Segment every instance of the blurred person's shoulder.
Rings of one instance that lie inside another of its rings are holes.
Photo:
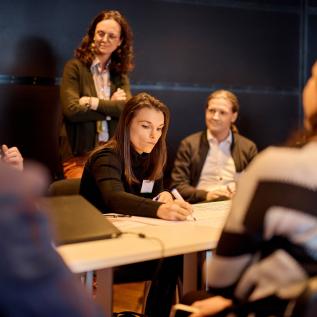
[[[266,178],[274,178],[278,177],[286,181],[291,179],[294,181],[301,181],[307,178],[317,177],[317,170],[316,166],[317,158],[317,142],[310,142],[304,146],[299,148],[270,146],[257,155],[250,165],[249,170]]]

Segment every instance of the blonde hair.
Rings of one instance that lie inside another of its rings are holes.
[[[214,99],[217,99],[222,98],[227,100],[231,103],[232,107],[232,112],[234,113],[238,113],[240,108],[239,100],[235,94],[227,90],[222,90],[224,89],[220,90],[217,90],[211,93],[207,98],[205,109],[207,109],[210,101]],[[231,129],[233,132],[238,133],[238,130],[235,124],[233,122],[231,125]]]

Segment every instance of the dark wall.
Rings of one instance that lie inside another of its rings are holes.
[[[203,109],[206,98],[211,91],[221,88],[233,90],[240,98],[241,110],[238,125],[241,132],[255,141],[260,149],[272,144],[281,144],[293,129],[299,127],[301,120],[300,92],[308,71],[317,55],[317,42],[315,38],[317,27],[316,1],[295,0],[289,1],[180,1],[120,0],[112,1],[82,0],[46,1],[2,0],[0,4],[0,44],[0,141],[18,145],[25,156],[41,161],[49,167],[54,175],[58,169],[58,143],[57,139],[60,120],[60,109],[58,91],[58,84],[65,61],[70,58],[93,17],[102,9],[118,9],[127,17],[133,29],[135,38],[135,69],[131,76],[133,92],[147,91],[161,99],[171,108],[172,118],[169,137],[170,163],[180,140],[187,135],[205,127]]]

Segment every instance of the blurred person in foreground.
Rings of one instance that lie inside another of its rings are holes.
[[[257,316],[283,316],[286,307],[290,300],[297,297],[303,290],[308,278],[317,274],[317,192],[317,62],[312,69],[312,74],[303,91],[304,124],[305,128],[306,144],[299,148],[278,147],[270,147],[257,156],[240,178],[233,204],[214,256],[207,269],[209,293],[187,294],[184,299],[185,303],[194,302],[193,305],[201,311],[190,316],[197,317],[213,315],[222,311],[239,311],[245,303],[254,309]]]
[[[1,258],[0,263],[0,312],[1,316],[28,317],[26,316],[39,317],[75,317],[102,316],[87,294],[78,280],[73,276],[53,247],[49,226],[45,214],[36,207],[36,199],[43,194],[47,184],[47,178],[45,172],[38,166],[26,166],[22,172],[10,165],[0,160],[0,231],[3,237],[0,241]]]

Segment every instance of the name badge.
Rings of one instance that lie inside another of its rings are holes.
[[[147,180],[143,180],[140,193],[152,193],[154,185],[154,181]]]

